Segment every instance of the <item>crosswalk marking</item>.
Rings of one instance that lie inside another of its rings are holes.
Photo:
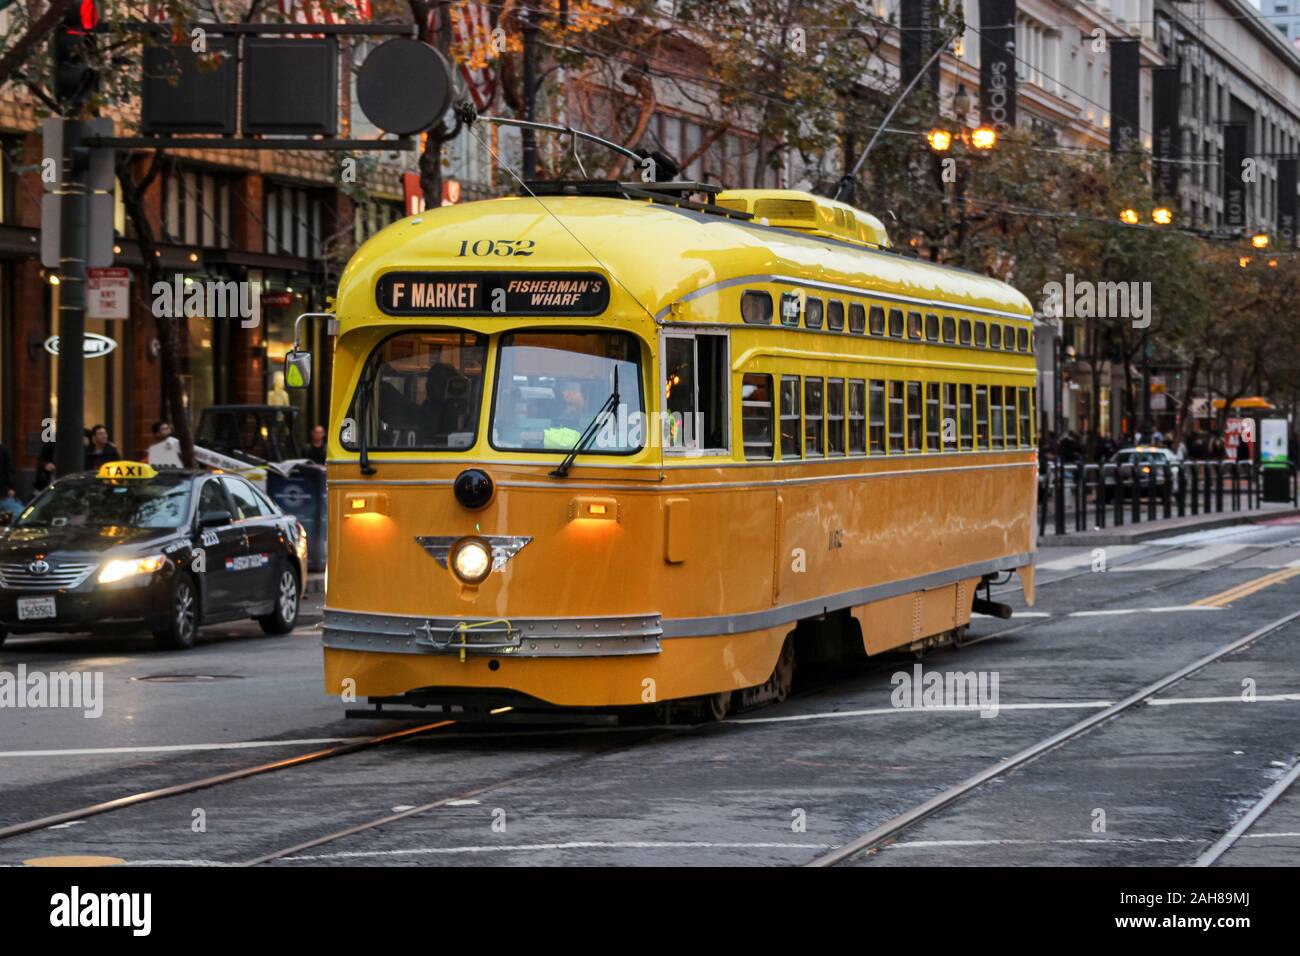
[[[1153,561],[1123,566],[1125,570],[1134,571],[1177,570],[1217,565],[1225,559],[1255,545],[1237,543],[1235,544],[1217,544],[1196,548],[1179,549],[1175,553],[1164,555]]]

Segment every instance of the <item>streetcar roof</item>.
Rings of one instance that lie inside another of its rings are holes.
[[[514,196],[446,206],[397,221],[370,238],[353,256],[340,280],[335,312],[347,323],[392,321],[376,308],[375,291],[377,278],[395,270],[466,271],[599,271],[612,277],[610,311],[625,317],[660,316],[674,302],[745,282],[824,284],[829,295],[886,295],[993,313],[998,318],[1031,319],[1033,306],[1017,289],[994,278],[836,239],[657,203],[605,197],[550,195],[538,198]],[[501,240],[530,243],[527,249],[495,245]],[[475,243],[495,254],[474,255]]]

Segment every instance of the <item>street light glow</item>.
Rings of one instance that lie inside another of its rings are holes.
[[[1172,210],[1166,207],[1157,207],[1152,212],[1152,218],[1155,223],[1161,225],[1170,225],[1173,221],[1173,215]]]
[[[1270,237],[1264,233],[1257,233],[1251,237],[1251,243],[1254,248],[1259,249],[1264,249],[1268,247],[1270,243]]]
[[[983,150],[991,149],[996,145],[997,137],[996,131],[990,127],[982,126],[973,130],[971,134],[971,143],[975,148]]]
[[[952,142],[952,134],[946,129],[936,128],[929,131],[926,136],[927,141],[931,149],[937,152],[945,152],[950,149]]]
[[[1131,208],[1126,208],[1120,212],[1119,217],[1122,222],[1132,225],[1136,225],[1139,221],[1139,216],[1136,210]]]

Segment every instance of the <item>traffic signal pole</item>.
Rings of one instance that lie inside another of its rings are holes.
[[[57,476],[84,470],[84,348],[86,272],[89,245],[87,173],[89,168],[88,151],[82,144],[83,122],[69,119],[64,125],[62,168],[60,226],[61,230],[58,296],[58,396],[55,462]]]

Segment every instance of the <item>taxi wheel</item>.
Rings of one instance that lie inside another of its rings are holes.
[[[272,613],[257,619],[265,634],[278,635],[291,632],[296,624],[299,611],[299,589],[296,574],[286,565],[282,565],[279,572],[274,599],[275,603]]]
[[[185,573],[176,573],[173,578],[171,607],[167,626],[154,631],[155,639],[163,646],[170,649],[187,649],[194,646],[198,623],[198,597],[193,580]]]

